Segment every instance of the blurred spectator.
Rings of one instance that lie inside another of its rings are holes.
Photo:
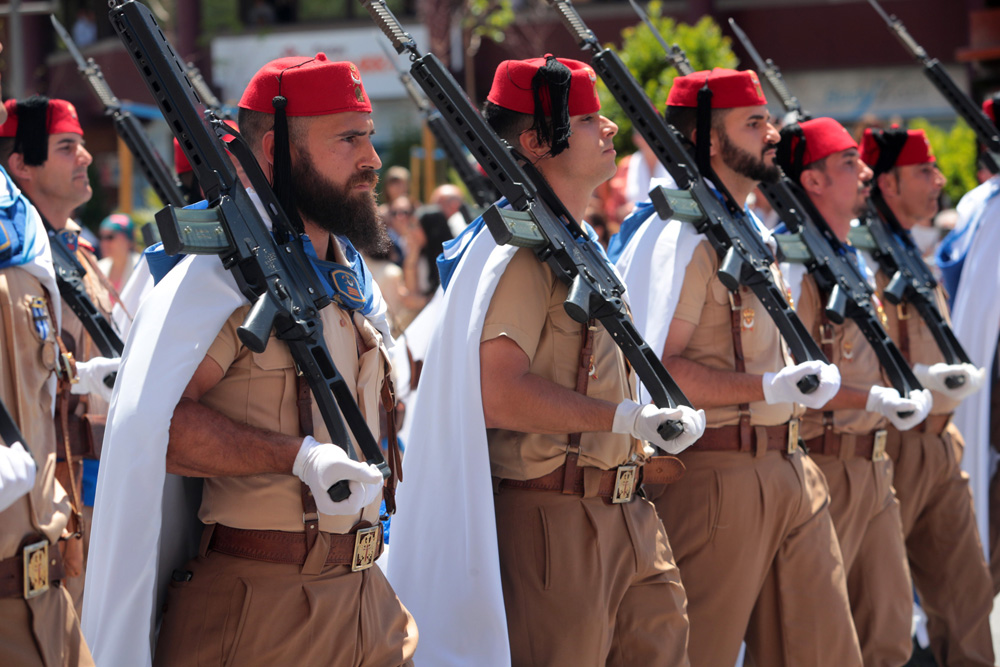
[[[73,40],[80,49],[84,48],[96,42],[97,40],[97,27],[95,22],[94,13],[91,9],[84,7],[79,10],[71,31]]]
[[[269,25],[274,23],[276,19],[276,15],[275,10],[271,4],[265,0],[255,0],[251,9],[248,17],[250,25]]]
[[[766,197],[762,193],[759,188],[755,188],[747,200],[747,206],[763,223],[769,229],[773,229],[780,222],[778,214],[774,211]]]
[[[624,196],[627,208],[631,210],[637,202],[647,201],[649,197],[650,181],[655,178],[668,178],[668,173],[647,143],[638,132],[633,132],[632,139],[637,148],[636,152],[629,156],[626,164],[620,165],[618,169],[626,168]]]
[[[102,257],[98,262],[98,266],[108,279],[115,291],[111,296],[113,301],[117,301],[117,295],[128,280],[140,256],[135,250],[134,235],[134,226],[130,217],[123,213],[114,213],[105,218],[99,225],[100,252]]]
[[[436,261],[438,256],[443,250],[443,243],[453,237],[450,227],[449,219],[439,207],[432,205],[421,207],[417,214],[417,218],[424,234],[425,244],[421,251],[421,258],[419,274],[422,278],[426,274],[426,282],[421,282],[420,287],[423,294],[428,296],[432,295],[440,283]]]
[[[411,176],[408,169],[402,166],[394,165],[387,169],[384,176],[383,195],[383,199],[386,204],[390,204],[398,198],[410,196],[410,190]]]
[[[366,263],[381,291],[388,310],[390,329],[394,337],[398,337],[426,304],[427,300],[423,295],[411,292],[406,286],[402,268],[390,260],[388,251],[365,254]]]
[[[433,192],[431,198],[431,204],[435,205],[446,217],[452,238],[458,236],[468,223],[467,212],[463,210],[464,204],[461,188],[452,184],[444,184],[437,187]]]

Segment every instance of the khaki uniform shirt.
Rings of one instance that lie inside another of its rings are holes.
[[[43,534],[52,544],[58,540],[68,522],[70,507],[65,492],[55,479],[56,457],[55,429],[51,411],[52,400],[46,383],[56,367],[56,354],[54,324],[50,321],[46,292],[38,280],[25,271],[17,268],[0,269],[0,397],[17,424],[38,466],[34,488],[0,514],[0,559],[14,556],[25,536]],[[36,325],[36,320],[48,334],[43,338]]]
[[[887,332],[902,351],[900,332],[901,327],[906,326],[909,340],[909,351],[904,353],[910,365],[923,364],[928,366],[944,362],[944,357],[930,330],[916,309],[905,301],[898,306],[891,305],[883,299],[884,307],[887,318]],[[951,414],[960,402],[944,394],[932,390],[933,404],[930,415]],[[935,298],[937,306],[945,321],[950,325],[950,314],[943,288],[939,285],[935,290]],[[876,285],[881,296],[890,279],[880,269],[876,274]]]
[[[705,240],[698,245],[686,269],[684,280],[674,317],[697,327],[681,357],[715,369],[732,371],[736,368],[731,316],[730,293],[718,278],[719,258],[709,241]],[[745,361],[745,373],[752,374],[775,372],[794,363],[774,322],[752,291],[741,286],[741,338]],[[802,413],[803,407],[793,403],[779,403],[770,405],[763,401],[749,403],[751,424],[766,426],[783,424]],[[708,429],[739,424],[739,410],[737,405],[705,409]],[[772,262],[771,271],[778,285],[785,287],[776,263]]]
[[[236,310],[226,322],[206,354],[226,372],[223,379],[202,397],[201,403],[238,422],[269,431],[296,436],[301,435],[297,402],[297,374],[289,348],[272,335],[264,352],[257,354],[242,346],[236,333],[249,311],[249,304]],[[294,475],[263,474],[241,477],[206,477],[199,517],[206,524],[217,523],[236,528],[298,532],[304,530],[300,479]],[[358,405],[378,443],[379,437],[379,395],[388,358],[379,333],[360,313],[351,313],[332,304],[320,311],[325,340],[335,365],[349,386],[354,383]],[[342,516],[320,515],[320,531],[345,534],[361,520],[377,523],[382,495],[356,515]],[[314,437],[318,442],[331,442],[326,426],[313,399],[312,406]]]
[[[568,315],[563,305],[568,292],[567,286],[557,279],[549,267],[539,262],[530,249],[518,249],[500,279],[486,315],[481,342],[505,335],[519,346],[530,359],[530,372],[569,389],[576,389],[580,352],[583,342],[583,326]],[[549,435],[488,428],[487,437],[492,471],[494,477],[519,480],[532,479],[550,473],[564,463],[569,435]],[[586,395],[616,403],[635,396],[635,380],[625,366],[622,353],[604,327],[597,323],[593,338],[593,360]],[[629,461],[632,455],[641,451],[638,441],[625,434],[591,432],[581,435],[579,465],[610,469]]]
[[[839,368],[842,386],[868,391],[872,385],[891,386],[883,371],[877,355],[853,320],[847,319],[840,325],[832,325],[833,339],[829,347],[833,348],[829,361]],[[803,277],[801,294],[796,309],[803,323],[817,342],[823,341],[821,333],[822,314],[825,304],[811,275]],[[843,409],[832,412],[834,432],[858,435],[864,435],[884,427],[888,420],[879,413],[856,409]],[[824,410],[807,409],[800,426],[800,435],[805,441],[823,435]]]

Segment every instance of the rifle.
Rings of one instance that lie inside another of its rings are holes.
[[[184,205],[185,199],[179,183],[160,155],[152,145],[141,124],[131,113],[123,109],[121,101],[115,96],[106,81],[100,68],[93,59],[85,59],[70,35],[54,15],[50,15],[51,22],[77,64],[78,68],[105,109],[105,115],[111,117],[118,133],[136,159],[147,180],[164,204]]]
[[[421,55],[415,43],[382,0],[361,0],[376,24],[389,39],[398,54],[407,51],[412,63],[410,73],[441,113],[443,118],[476,157],[499,192],[510,204],[511,210],[503,210],[494,204],[484,212],[483,217],[497,244],[532,248],[540,261],[546,262],[557,278],[569,286],[565,309],[572,318],[582,324],[596,318],[607,329],[659,408],[691,405],[632,322],[623,299],[625,289],[600,249],[587,235],[529,164],[519,162],[510,146],[499,137],[475,109],[452,76],[433,54]],[[683,425],[675,420],[667,420],[657,429],[664,439],[674,439],[683,432]]]
[[[484,209],[501,198],[488,178],[478,171],[476,164],[464,146],[448,126],[441,113],[431,106],[427,98],[417,87],[409,73],[398,65],[395,56],[383,42],[378,41],[396,70],[400,80],[414,104],[423,115],[425,122],[435,138],[436,143],[444,152],[453,167],[480,209]]]
[[[907,234],[893,234],[878,217],[876,212],[870,210],[860,218],[861,224],[851,229],[848,236],[852,246],[870,252],[885,274],[892,277],[883,295],[890,304],[898,304],[904,299],[913,303],[928,326],[948,364],[971,363],[968,356],[938,309],[933,297],[933,291],[937,282],[922,259],[920,253]],[[782,213],[782,219],[787,220],[795,217],[785,212],[793,206],[786,203],[773,201],[766,186],[760,187],[776,209]],[[951,376],[945,379],[945,384],[950,388],[956,388],[965,382],[964,376]],[[786,100],[795,100],[794,96],[778,94],[787,111],[802,113],[800,109],[788,106]],[[760,56],[747,40],[744,44],[757,62]],[[882,203],[887,220],[895,220],[887,206]],[[882,199],[873,195],[874,200]]]
[[[764,61],[745,33],[731,17],[729,23],[734,33],[742,44],[753,61],[758,72],[764,76],[778,97],[785,111],[793,113],[797,122],[809,120],[812,115],[804,111],[798,99],[790,93],[785,83],[780,70],[771,58]]]
[[[167,253],[216,254],[232,273],[241,292],[253,305],[237,336],[249,350],[263,352],[272,330],[288,346],[300,372],[305,376],[333,442],[353,455],[351,441],[344,424],[345,419],[368,463],[375,465],[386,478],[391,472],[355,401],[354,394],[334,364],[324,339],[319,310],[331,301],[304,252],[302,237],[295,232],[243,138],[208,111],[206,115],[215,133],[214,137],[198,113],[196,93],[184,75],[185,69],[147,7],[133,0],[112,7],[109,18],[191,163],[211,207],[204,210],[190,210],[167,206],[155,215]],[[219,138],[225,134],[237,135],[229,147],[252,181],[276,232],[273,237],[240,180]],[[351,495],[346,479],[327,489],[332,500],[341,501]]]
[[[662,35],[653,23],[648,15],[635,0],[629,0],[632,7],[660,43],[666,53],[667,61],[678,71],[680,75],[685,76],[694,73],[694,69],[683,50],[676,43],[669,47]]]
[[[711,242],[720,258],[719,278],[728,290],[736,291],[742,284],[752,290],[774,321],[797,363],[814,360],[829,363],[824,354],[789,304],[783,289],[776,284],[769,268],[773,261],[773,256],[755,227],[718,179],[713,179],[726,202],[719,200],[695,165],[695,161],[685,146],[685,139],[658,114],[642,88],[615,52],[602,47],[568,0],[548,0],[583,49],[592,51],[590,63],[676,183],[676,191],[659,186],[649,193],[658,214],[663,219],[675,218],[690,223]],[[818,377],[810,374],[799,381],[799,389],[804,393],[812,393],[819,385]]]
[[[186,65],[187,76],[198,97],[207,109],[213,112],[219,118],[232,120],[232,114],[226,111],[220,101],[211,89],[198,68],[194,64],[189,62]]]
[[[10,447],[16,442],[20,442],[33,461],[37,470],[38,465],[34,457],[18,427],[2,400],[0,400],[0,438],[6,446]]]
[[[951,106],[968,124],[974,131],[978,139],[985,147],[987,151],[983,156],[983,161],[992,174],[1000,173],[1000,166],[993,154],[1000,153],[1000,132],[980,108],[975,105],[965,92],[960,89],[941,64],[939,60],[930,58],[927,53],[908,32],[902,22],[895,15],[891,16],[886,13],[877,0],[868,0],[872,6],[910,54],[923,66],[924,73]]]

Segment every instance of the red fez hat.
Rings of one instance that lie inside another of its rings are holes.
[[[533,84],[534,77],[552,55],[546,53],[546,57],[523,60],[511,60],[503,61],[496,70],[492,86],[487,98],[492,104],[517,112],[532,115],[536,113]],[[593,69],[585,63],[573,59],[555,58],[558,62],[570,70],[570,83],[567,103],[569,116],[574,116],[595,113],[600,110],[600,102],[596,88],[596,75]],[[545,116],[552,116],[551,101],[548,95],[542,95],[541,100]]]
[[[994,106],[996,98],[995,96],[991,96],[984,101],[982,107],[983,111],[989,118],[992,122],[996,123],[996,119],[995,115]]]
[[[906,130],[896,127],[886,130],[872,128],[866,129],[862,140],[861,151],[862,160],[872,168],[876,176],[886,172],[895,167],[923,164],[936,161],[924,129]]]
[[[59,99],[49,99],[46,114],[46,131],[48,135],[63,133],[73,133],[83,135],[83,131],[74,105],[67,101]],[[14,98],[3,103],[8,113],[7,120],[0,128],[0,137],[16,137],[18,125],[18,102]]]
[[[193,169],[186,156],[181,148],[178,140],[174,137],[173,141],[175,172],[179,175],[192,171]],[[227,119],[223,122],[238,131],[238,126],[235,121]],[[234,135],[228,134],[222,137],[223,142],[227,142],[234,138]]]
[[[359,70],[353,63],[329,61],[324,53],[320,52],[314,57],[293,56],[277,59],[266,64],[252,78],[239,103],[240,108],[271,114],[275,113],[274,98],[280,95],[288,100],[285,111],[287,116],[316,116],[355,111],[370,113],[372,109],[370,101],[364,89]]]
[[[718,68],[708,71],[702,71],[675,78],[667,100],[667,106],[690,107],[698,107],[698,93],[707,83],[713,94],[711,108],[718,109],[766,105],[767,101],[764,94],[756,72],[749,70],[740,71]]]
[[[830,155],[852,148],[857,148],[857,144],[846,129],[833,118],[823,117],[784,127],[781,131],[781,138],[777,152],[777,162],[790,178],[797,179],[805,167]]]

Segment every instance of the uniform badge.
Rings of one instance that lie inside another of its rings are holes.
[[[872,297],[878,316],[883,328],[887,328],[887,316],[884,309],[883,305],[881,301],[877,295],[873,294]]]
[[[794,309],[795,307],[794,300],[791,288],[786,286],[785,289],[785,296],[790,308]]]
[[[752,81],[755,88],[755,92],[757,96],[763,98],[764,94],[761,85],[757,76],[755,72],[749,70],[750,77]]]
[[[744,308],[742,311],[742,325],[744,329],[751,330],[753,329],[755,322],[755,312],[753,308]]]
[[[357,101],[360,103],[364,102],[362,90],[360,86],[356,86],[354,89],[355,96]]]
[[[842,344],[842,355],[843,359],[849,361],[853,359],[854,353],[853,344],[851,341],[845,340]]]
[[[43,297],[32,297],[30,303],[30,308],[34,327],[36,332],[42,340],[49,340],[51,328],[48,310],[46,302]]]
[[[336,292],[335,299],[345,308],[352,310],[357,310],[364,306],[365,300],[356,276],[350,271],[342,268],[337,268],[330,271],[330,276],[331,282]]]
[[[79,243],[79,234],[71,230],[65,229],[58,232],[57,235],[67,248],[72,252],[76,253]]]
[[[596,366],[594,362],[594,356],[591,354],[588,372],[589,376],[591,380],[598,380],[598,375],[596,371]]]
[[[360,74],[357,68],[353,63],[349,63],[349,70],[351,78],[354,83],[359,85],[362,83],[361,79]]]

